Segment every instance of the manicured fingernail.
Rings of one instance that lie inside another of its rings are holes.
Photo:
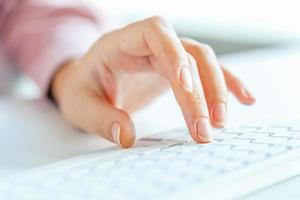
[[[244,95],[246,96],[247,100],[251,102],[255,102],[256,100],[250,92],[246,89],[244,89]]]
[[[247,90],[245,91],[249,99],[254,99],[255,101],[255,99],[251,93]]]
[[[111,131],[112,137],[114,141],[117,145],[121,146],[120,141],[120,126],[119,122],[113,122],[111,127]]]
[[[197,134],[199,139],[203,142],[212,142],[211,134],[211,130],[209,122],[207,118],[202,118],[198,120],[196,125],[197,129]]]
[[[189,92],[193,92],[193,84],[191,72],[187,67],[181,67],[180,70],[179,75],[179,79],[182,86],[185,90]]]
[[[215,123],[218,127],[224,127],[226,120],[226,105],[223,103],[217,103],[213,106],[212,111],[212,118]]]

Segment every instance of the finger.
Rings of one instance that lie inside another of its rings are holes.
[[[129,116],[125,111],[118,109],[112,106],[105,98],[99,97],[99,94],[90,91],[82,91],[83,94],[77,94],[78,98],[74,101],[72,103],[68,102],[68,105],[62,106],[64,109],[64,115],[68,118],[71,123],[84,130],[99,135],[108,140],[115,143],[120,146],[126,148],[132,146],[134,142],[135,138],[135,132],[134,127],[132,121]]]
[[[227,104],[227,89],[223,73],[219,65],[215,54],[211,47],[207,45],[203,44],[191,39],[181,39],[182,42],[185,48],[196,60],[199,71],[199,75],[201,78],[209,111],[210,111],[210,116],[211,122],[214,127],[224,127],[226,122]]]
[[[113,66],[109,71],[122,70],[131,73],[135,71],[139,72],[145,70],[151,70],[157,73],[169,81],[175,95],[177,101],[181,109],[190,132],[193,138],[198,142],[207,142],[211,141],[210,135],[211,133],[209,122],[209,116],[203,90],[198,74],[197,67],[192,65],[191,58],[186,52],[172,27],[169,22],[160,17],[154,17],[131,24],[124,28],[105,35],[97,43],[92,49],[93,53],[88,53],[90,59],[101,57],[102,63],[98,64],[103,64],[108,67]],[[116,59],[116,56],[123,57],[123,55],[128,55],[138,57],[142,56],[147,58],[146,67],[137,68],[124,67],[121,59]],[[100,49],[106,49],[105,53]],[[97,64],[97,61],[92,62]]]
[[[159,17],[154,17],[130,25],[117,33],[118,48],[123,52],[137,56],[148,56],[151,69],[156,72],[169,81],[177,101],[182,111],[192,137],[198,142],[207,142],[211,141],[211,132],[209,122],[209,117],[205,98],[197,67],[193,61],[193,58],[185,50],[170,23],[164,19]],[[130,43],[125,42],[130,40]]]
[[[255,103],[256,99],[253,96],[241,81],[234,75],[229,71],[223,67],[222,66],[222,71],[223,71],[227,86],[229,90],[230,91],[237,97],[240,102],[247,105],[251,105]]]
[[[198,75],[198,71],[197,66],[195,60],[191,55],[187,54],[189,62],[188,72],[184,72],[185,69],[183,67],[179,68],[178,77],[178,82],[172,85],[172,89],[175,95],[175,97],[180,106],[186,121],[189,127],[190,132],[194,140],[198,142],[210,142],[212,141],[208,110],[206,101],[205,96],[203,90],[202,84]],[[186,82],[191,82],[192,88],[191,92],[186,85],[191,84]]]
[[[193,57],[186,52],[170,23],[166,21],[162,20],[163,22],[157,27],[155,25],[153,31],[146,32],[144,36],[146,42],[155,56],[150,57],[150,61],[154,67],[154,71],[155,71],[167,79],[170,83],[176,99],[181,109],[190,132],[194,140],[198,142],[208,142],[212,141],[211,134],[208,111],[202,84],[198,75],[198,70]],[[156,34],[156,37],[151,36]]]

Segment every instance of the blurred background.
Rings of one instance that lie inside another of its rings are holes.
[[[300,2],[295,0],[253,0],[249,1],[231,0],[222,1],[220,0],[183,0],[179,1],[161,0],[152,0],[148,1],[134,0],[121,1],[113,0],[106,1],[92,0],[94,5],[106,10],[115,15],[122,15],[125,21],[130,22],[154,15],[160,15],[170,19],[179,35],[192,37],[213,46],[218,54],[223,54],[256,48],[262,48],[277,45],[285,45],[288,43],[293,43],[300,40],[300,28],[299,24],[300,14],[299,10]]]
[[[96,10],[99,8],[112,15],[118,16],[124,24],[155,15],[160,15],[169,19],[174,26],[179,36],[188,36],[210,45],[214,48],[219,57],[227,54],[264,48],[273,48],[278,46],[293,45],[297,44],[300,40],[300,30],[299,21],[300,17],[299,6],[299,1],[293,0],[253,0],[249,1],[231,0],[222,1],[220,0],[183,0],[179,1],[161,0],[152,0],[148,1],[134,0],[121,1],[119,0],[111,0],[107,1],[101,0],[84,0],[87,2],[92,3],[92,7]],[[21,78],[16,88],[14,93],[18,96],[30,98],[36,97],[39,94],[37,89],[27,78]]]

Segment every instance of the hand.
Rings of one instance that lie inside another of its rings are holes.
[[[95,133],[123,147],[129,147],[133,144],[135,137],[135,130],[129,114],[146,104],[170,86],[183,113],[187,126],[192,137],[197,142],[211,142],[211,136],[210,125],[217,127],[223,127],[226,121],[227,101],[227,88],[244,104],[252,104],[255,100],[238,79],[227,70],[220,66],[213,51],[209,46],[190,39],[179,39],[170,23],[161,17],[152,17],[147,19],[133,23],[123,28],[107,33],[100,38],[83,57],[64,65],[55,75],[52,86],[52,93],[65,118],[75,126],[89,132]]]

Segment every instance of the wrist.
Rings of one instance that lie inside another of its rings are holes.
[[[54,101],[57,105],[60,105],[60,103],[62,96],[64,93],[66,85],[68,81],[68,75],[70,72],[70,70],[75,62],[74,60],[69,60],[71,61],[66,62],[60,66],[54,75],[52,81],[50,85],[49,94],[49,98]]]

